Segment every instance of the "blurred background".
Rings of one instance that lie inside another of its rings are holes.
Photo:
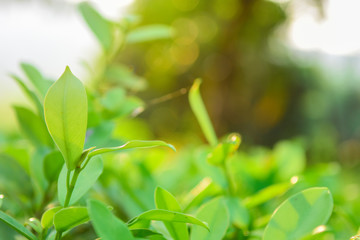
[[[144,130],[131,136],[155,137],[185,143],[195,135],[201,137],[201,131],[190,109],[185,92],[197,77],[203,78],[201,91],[218,136],[231,132],[241,133],[245,145],[259,145],[271,147],[280,140],[296,138],[303,139],[310,159],[325,161],[339,160],[346,166],[355,166],[360,156],[360,104],[359,66],[360,34],[354,26],[359,20],[358,10],[360,5],[357,1],[315,0],[276,0],[272,1],[256,0],[120,0],[89,1],[102,15],[115,22],[126,17],[134,19],[137,27],[150,24],[165,24],[172,27],[173,38],[127,45],[112,60],[125,65],[146,82],[146,88],[131,92],[145,102],[145,109],[137,116],[137,120]],[[28,62],[35,65],[46,78],[57,79],[67,64],[82,81],[92,81],[92,70],[96,69],[102,57],[101,48],[77,9],[78,0],[1,0],[0,5],[0,98],[1,130],[10,133],[18,128],[11,105],[27,103],[14,81],[9,76],[9,72],[21,75],[20,62]]]

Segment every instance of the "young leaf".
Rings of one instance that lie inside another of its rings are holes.
[[[33,144],[38,147],[47,146],[52,146],[53,142],[49,135],[45,125],[44,124],[43,120],[37,115],[30,110],[26,108],[17,106],[14,107],[16,114],[17,118],[21,128],[25,135],[29,140]]]
[[[77,180],[70,200],[69,205],[71,205],[77,202],[93,185],[101,174],[103,170],[103,165],[101,157],[98,156],[91,159],[87,165],[81,172]],[[58,196],[60,204],[64,206],[66,195],[66,174],[68,170],[64,166],[60,173],[58,183]]]
[[[63,74],[50,88],[45,98],[44,105],[45,118],[48,129],[57,146],[63,155],[67,167],[70,171],[74,169],[82,153],[84,144],[87,125],[87,98],[85,89],[81,81],[74,76],[68,66]]]
[[[264,232],[263,240],[271,240],[275,239],[280,240],[287,240],[300,239],[313,231],[318,226],[326,223],[332,213],[333,207],[333,200],[330,191],[324,187],[319,188],[309,188],[292,196],[283,202],[275,211]]]
[[[89,4],[85,2],[78,4],[79,10],[80,11],[84,19],[104,49],[105,51],[109,51],[111,49],[113,40],[113,33],[112,26],[111,22],[110,22],[102,16]]]
[[[132,149],[137,148],[148,148],[160,146],[165,146],[170,148],[175,151],[176,151],[174,147],[170,144],[166,143],[162,141],[155,140],[151,141],[134,140],[128,142],[123,145],[118,147],[114,147],[104,148],[97,149],[89,153],[88,157],[90,158],[96,155],[105,153],[112,152],[120,150]]]
[[[196,215],[196,217],[204,221],[208,222],[210,231],[206,231],[198,226],[193,226],[191,233],[191,239],[202,240],[219,240],[223,238],[229,225],[229,214],[223,198],[216,198],[206,203],[201,207]]]
[[[208,115],[207,111],[201,97],[199,89],[201,83],[201,79],[196,79],[190,90],[189,95],[189,100],[191,108],[195,115],[206,138],[210,144],[212,146],[216,146],[218,141],[210,119]]]
[[[6,214],[2,211],[0,211],[0,221],[4,222],[6,224],[28,239],[33,240],[37,240],[37,237],[26,228],[20,223],[12,217]]]
[[[159,209],[163,209],[172,211],[177,212],[181,212],[181,208],[174,196],[172,195],[167,191],[159,187],[157,187],[155,191],[155,200],[156,208]],[[180,223],[164,222],[164,224],[172,237],[176,240],[184,240],[189,239],[186,223]]]
[[[167,39],[172,37],[173,35],[173,30],[170,26],[158,24],[150,25],[136,28],[128,33],[126,40],[127,43],[135,43],[144,42],[162,39]]]
[[[54,223],[55,229],[59,232],[63,232],[71,229],[90,220],[89,218],[88,211],[86,207],[68,207],[70,208],[66,208],[62,209],[55,213],[54,218]]]
[[[139,221],[148,220],[154,220],[166,222],[173,222],[190,223],[198,225],[205,228],[209,230],[207,223],[200,220],[192,216],[178,212],[175,212],[166,210],[158,209],[153,209],[155,210],[150,210],[143,213],[132,219],[127,223],[130,227]]]
[[[95,200],[87,200],[87,206],[88,210],[92,224],[98,236],[103,240],[118,240],[120,236],[122,240],[134,240],[134,238],[124,222],[114,216],[106,206],[102,202]]]
[[[238,133],[233,133],[228,135],[224,142],[221,143],[216,146],[209,155],[208,154],[207,161],[212,164],[220,166],[224,164],[226,159],[230,157],[238,148],[241,142],[241,137]]]
[[[53,224],[53,220],[55,213],[56,213],[63,208],[60,206],[58,207],[56,207],[49,209],[43,213],[41,220],[41,226],[46,229],[51,227]]]
[[[41,99],[43,99],[50,86],[51,86],[53,82],[48,80],[44,78],[40,72],[33,66],[31,64],[25,63],[21,63],[21,67],[25,73],[28,78],[34,86],[40,95],[41,97]]]

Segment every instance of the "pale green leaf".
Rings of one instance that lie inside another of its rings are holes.
[[[128,43],[135,43],[144,42],[162,39],[168,39],[172,37],[173,35],[173,30],[170,26],[159,24],[153,25],[151,25],[139,27],[129,32],[127,36],[126,41]]]
[[[117,151],[122,150],[138,148],[148,148],[162,146],[168,147],[175,151],[175,149],[172,145],[159,140],[147,141],[138,140],[134,140],[128,142],[123,145],[116,147],[103,148],[97,149],[89,153],[89,158],[93,157],[93,156],[105,153]]]
[[[134,240],[134,238],[124,222],[123,222],[112,214],[108,208],[101,202],[96,200],[88,200],[87,205],[92,224],[98,236],[103,240],[118,240],[121,235],[121,240]]]
[[[20,223],[12,217],[6,214],[2,211],[0,211],[0,221],[4,222],[6,224],[10,227],[17,231],[18,233],[22,235],[28,239],[33,240],[37,240],[37,237],[32,233],[25,227]]]
[[[198,225],[205,228],[205,229],[209,229],[208,224],[190,215],[185,214],[180,212],[175,212],[166,210],[158,209],[153,209],[155,210],[150,210],[143,213],[132,219],[128,222],[128,225],[131,226],[140,221],[154,220],[166,222],[173,222],[190,223]]]
[[[199,210],[196,215],[196,217],[208,223],[210,231],[207,231],[197,226],[192,227],[191,235],[191,239],[202,240],[221,240],[224,236],[229,225],[229,214],[223,198],[215,198],[209,202],[205,203]]]
[[[40,72],[32,65],[27,63],[21,63],[21,67],[30,81],[41,96],[41,99],[43,99],[50,86],[54,83],[44,78]]]
[[[106,19],[88,3],[84,2],[83,2],[79,4],[79,10],[87,24],[94,34],[104,49],[105,51],[109,51],[111,49],[113,41],[113,26],[111,22]]]
[[[209,117],[207,111],[200,94],[199,88],[201,83],[201,79],[196,79],[190,90],[189,95],[189,100],[191,108],[196,117],[205,136],[207,140],[210,144],[212,146],[216,146],[218,141],[217,138],[216,134],[213,128],[213,126]]]
[[[159,209],[163,209],[176,212],[181,212],[181,208],[175,197],[172,195],[167,191],[159,187],[157,187],[155,191],[155,200],[156,208]],[[164,224],[167,229],[172,237],[176,240],[184,240],[189,239],[186,223],[180,223],[164,222]]]
[[[44,228],[50,228],[53,224],[53,220],[55,213],[56,213],[63,208],[60,206],[58,207],[56,207],[49,209],[43,213],[41,220],[41,226]]]
[[[274,212],[264,232],[263,240],[271,240],[275,239],[280,240],[289,240],[300,239],[309,234],[317,227],[326,223],[331,215],[333,208],[333,199],[329,190],[324,187],[319,188],[309,188],[292,196],[283,202]]]
[[[90,220],[89,218],[88,211],[86,207],[68,207],[70,208],[66,208],[62,209],[55,213],[54,218],[54,223],[55,229],[59,232],[63,232],[71,229]]]
[[[67,168],[70,170],[74,169],[81,155],[83,150],[87,125],[87,98],[85,89],[81,81],[74,76],[68,67],[63,74],[50,88],[45,98],[44,105],[45,120],[49,131],[56,144],[63,155]]]
[[[75,203],[86,193],[87,193],[97,180],[101,174],[103,170],[103,165],[101,157],[98,156],[91,159],[85,168],[81,171],[77,180],[72,194],[70,199],[69,206]],[[64,205],[66,196],[66,180],[67,170],[64,166],[60,173],[58,183],[58,198],[61,205]],[[72,171],[71,175],[72,177],[73,173]]]
[[[240,199],[235,197],[226,197],[226,204],[229,210],[230,218],[230,222],[234,225],[239,228],[245,228],[245,229],[249,226],[250,222],[250,215],[248,211],[243,205]]]

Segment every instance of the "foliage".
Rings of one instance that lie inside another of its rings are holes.
[[[229,133],[219,139],[200,93],[200,79],[195,80],[188,95],[190,106],[209,145],[195,139],[178,148],[178,152],[155,148],[160,147],[176,150],[172,145],[160,140],[150,140],[151,132],[147,124],[135,117],[148,106],[135,94],[146,87],[145,78],[138,76],[125,65],[118,63],[117,56],[127,44],[136,44],[172,38],[175,33],[171,27],[159,24],[137,27],[133,18],[127,17],[118,22],[108,20],[87,3],[81,3],[78,8],[104,50],[96,72],[87,89],[68,67],[55,83],[47,79],[33,66],[27,63],[21,65],[28,78],[29,84],[16,76],[12,76],[33,104],[32,108],[14,106],[22,136],[7,136],[0,146],[0,236],[10,239],[52,240],[67,239],[125,239],[173,239],[177,240],[196,239],[212,240],[229,239],[323,239],[348,239],[358,232],[360,205],[356,195],[345,192],[355,185],[351,182],[357,176],[346,176],[336,163],[307,165],[304,143],[298,139],[279,142],[272,150],[259,147],[242,149],[242,136],[237,133]],[[143,140],[133,140],[138,136]]]

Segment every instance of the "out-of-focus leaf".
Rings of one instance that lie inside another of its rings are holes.
[[[42,99],[44,98],[46,93],[51,85],[54,83],[44,78],[40,72],[32,65],[27,63],[21,63],[21,67],[25,73],[28,78],[36,89],[40,95]]]
[[[139,221],[148,220],[154,220],[166,222],[173,222],[190,223],[204,227],[204,228],[209,230],[208,224],[192,216],[178,212],[176,212],[160,209],[156,209],[154,210],[150,210],[143,213],[132,219],[128,222],[128,225],[131,226]]]
[[[216,146],[218,141],[210,119],[200,94],[199,88],[201,83],[201,79],[196,79],[190,90],[189,95],[189,100],[191,108],[196,117],[205,136],[207,140],[210,144],[212,147]]]
[[[111,22],[106,19],[95,10],[89,3],[83,2],[78,5],[78,6],[81,13],[87,24],[94,34],[102,46],[105,51],[109,51],[111,49],[113,41],[113,26]]]
[[[60,206],[58,207],[56,207],[49,209],[43,213],[41,220],[41,226],[46,229],[51,227],[53,225],[53,221],[55,213],[56,213],[63,208]]]
[[[280,240],[289,240],[300,239],[313,231],[317,226],[325,224],[331,215],[333,208],[333,200],[330,192],[327,188],[323,187],[321,188],[313,188],[307,189],[292,196],[283,202],[275,211],[264,232],[263,240],[271,240],[275,239]]]
[[[121,86],[132,91],[140,91],[145,89],[147,84],[144,78],[141,77],[136,75],[130,68],[124,65],[117,64],[113,64],[109,66],[108,66],[105,72],[105,76],[107,77],[109,81],[113,83]]]
[[[81,81],[72,74],[68,66],[63,74],[50,88],[45,98],[44,105],[45,118],[47,126],[52,137],[63,155],[66,165],[69,170],[73,170],[81,156],[83,150],[87,125],[87,98],[85,89]]]
[[[187,194],[184,201],[186,206],[184,210],[184,212],[185,212],[194,206],[196,206],[200,204],[205,198],[212,196],[214,196],[222,191],[221,187],[213,182],[211,178],[207,177],[206,177]]]
[[[97,155],[105,153],[117,151],[122,150],[138,148],[148,148],[162,146],[168,147],[175,151],[176,151],[174,147],[170,144],[166,143],[162,141],[155,140],[151,141],[133,140],[134,141],[130,141],[121,146],[117,147],[102,148],[94,150],[95,151],[90,152],[88,157],[90,158]]]
[[[233,133],[228,135],[224,142],[221,143],[216,146],[208,156],[207,161],[212,164],[220,166],[224,164],[226,159],[230,157],[238,148],[241,142],[241,138],[239,134],[235,133]]]
[[[150,41],[162,39],[167,39],[172,37],[173,35],[173,30],[170,26],[158,24],[154,25],[150,25],[136,28],[128,33],[126,40],[127,43],[137,43]]]
[[[6,214],[2,211],[0,211],[0,221],[4,222],[6,224],[28,239],[33,240],[37,240],[37,237],[26,228],[20,223],[12,217]]]
[[[162,236],[161,234],[152,230],[148,229],[131,229],[131,231],[132,235],[136,238],[146,238],[150,236],[159,235],[157,236]]]
[[[74,188],[72,195],[70,199],[69,205],[76,203],[93,185],[101,174],[103,170],[103,165],[101,157],[98,156],[91,159],[85,168],[80,173]],[[61,205],[64,205],[67,191],[66,188],[66,180],[67,170],[65,166],[64,166],[60,173],[58,183],[58,198]],[[72,171],[71,176],[74,175]]]
[[[181,212],[181,208],[176,199],[176,198],[167,191],[159,187],[157,187],[155,191],[155,200],[156,208],[159,209],[163,209],[176,212]],[[164,222],[164,224],[172,237],[176,240],[184,240],[189,239],[186,223],[180,223]]]
[[[250,216],[248,211],[243,205],[240,199],[239,199],[235,197],[228,197],[224,200],[226,200],[226,204],[229,210],[230,216],[230,222],[234,225],[239,228],[247,228],[250,222]]]
[[[256,193],[255,195],[247,197],[248,198],[244,199],[244,204],[247,208],[251,208],[257,206],[283,194],[291,188],[292,184],[290,183],[278,183],[280,184],[275,184],[265,188]]]
[[[274,158],[276,166],[277,175],[280,180],[287,180],[296,175],[301,174],[305,167],[306,161],[304,149],[298,144],[287,141],[279,142],[275,147],[274,152]]]
[[[101,124],[95,127],[88,129],[87,134],[85,145],[85,148],[89,148],[93,146],[102,147],[106,147],[110,141],[112,136],[113,131],[115,127],[115,123],[111,121],[102,121]]]
[[[121,235],[121,240],[134,240],[134,238],[124,222],[114,216],[106,206],[102,202],[95,200],[90,200],[87,202],[87,206],[92,224],[95,230],[99,237],[103,240],[118,240]]]
[[[24,83],[22,79],[15,75],[11,75],[11,76],[17,83],[20,87],[24,93],[34,104],[35,105],[38,112],[38,115],[43,118],[43,106],[37,95],[32,91],[28,88],[28,86]]]
[[[202,240],[219,240],[223,238],[229,225],[230,217],[225,202],[223,198],[216,198],[203,205],[197,212],[196,217],[208,223],[210,231],[207,231],[197,226],[192,227],[191,235],[191,239]]]
[[[113,88],[106,93],[105,96],[100,99],[101,104],[107,109],[114,112],[119,110],[123,104],[126,97],[126,93],[124,89],[120,88]]]
[[[64,160],[62,155],[59,151],[55,150],[47,154],[44,159],[44,163],[43,166],[46,179],[50,182],[53,182],[57,180],[58,178],[63,165],[64,165]]]
[[[89,218],[88,211],[86,207],[68,207],[70,208],[66,208],[62,209],[55,213],[53,222],[54,222],[55,229],[59,232],[63,232],[71,229],[90,220]]]
[[[30,110],[26,108],[18,106],[14,107],[16,114],[17,118],[20,125],[21,129],[30,142],[34,144],[36,147],[47,146],[52,146],[53,142],[50,136],[42,119],[37,115]]]

